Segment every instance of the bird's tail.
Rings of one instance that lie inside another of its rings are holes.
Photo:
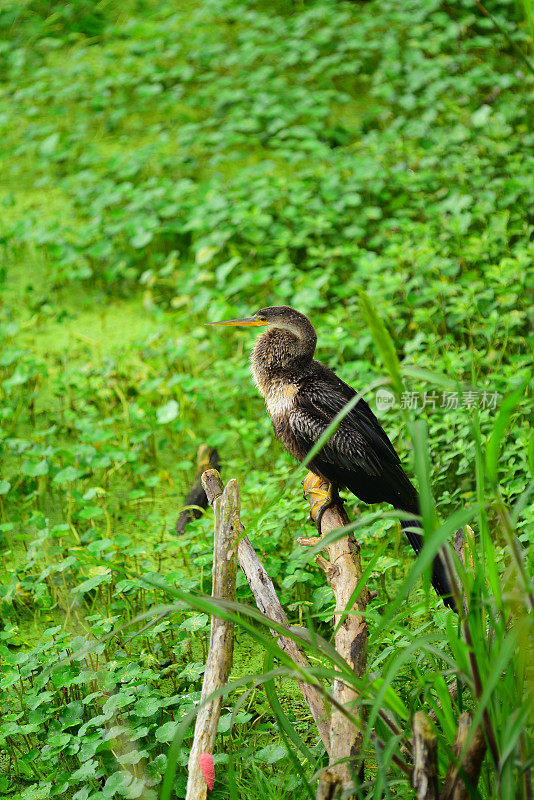
[[[453,610],[457,611],[448,572],[442,557],[439,553],[434,558],[431,582],[437,594],[442,597],[444,603]],[[424,545],[424,540],[423,535],[416,532],[412,529],[417,528],[422,529],[421,523],[414,519],[401,520],[401,527],[416,554],[420,553]]]

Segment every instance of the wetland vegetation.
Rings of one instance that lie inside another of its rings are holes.
[[[471,600],[470,621],[484,694],[477,692],[466,643],[455,621],[418,574],[396,519],[350,499],[346,509],[362,523],[357,532],[375,599],[369,608],[368,676],[361,692],[379,739],[366,739],[367,798],[412,798],[409,778],[392,762],[400,740],[376,716],[384,708],[406,736],[418,708],[436,711],[440,772],[445,773],[460,711],[489,715],[499,758],[486,757],[475,799],[526,798],[532,760],[532,610],[528,603],[534,537],[532,405],[533,117],[532,4],[488,0],[489,18],[470,0],[373,0],[369,2],[264,0],[105,0],[2,0],[0,8],[0,543],[4,567],[0,588],[0,796],[19,800],[159,797],[171,741],[199,698],[210,620],[197,600],[211,591],[212,519],[209,510],[178,538],[173,529],[195,472],[197,447],[204,442],[220,450],[223,477],[239,479],[244,524],[293,623],[311,625],[329,640],[333,599],[317,566],[294,540],[312,532],[298,482],[305,476],[277,443],[248,371],[249,332],[225,335],[204,326],[207,321],[248,315],[267,305],[290,304],[310,316],[319,334],[318,357],[359,390],[396,375],[379,327],[369,325],[361,288],[390,334],[404,383],[393,404],[377,410],[375,389],[365,394],[427,500],[429,532],[469,522],[476,534],[473,572],[464,578]],[[275,680],[266,694],[260,680],[272,654],[257,643],[261,626],[237,628],[233,693],[226,698],[217,741],[215,798],[302,799],[314,791],[314,774],[325,763],[324,750],[293,680]],[[174,798],[184,798],[190,725],[172,765]],[[174,589],[191,601],[154,620],[151,608],[175,602]],[[292,737],[282,731],[272,692],[275,685]],[[238,600],[253,604],[247,583],[238,576]],[[446,691],[453,679],[462,687],[455,701]]]

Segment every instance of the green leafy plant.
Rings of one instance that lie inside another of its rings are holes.
[[[379,593],[368,613],[372,644],[368,677],[357,686],[375,726],[365,742],[369,797],[410,796],[409,779],[392,758],[409,735],[413,711],[433,707],[437,717],[441,775],[450,756],[457,714],[466,708],[494,734],[500,765],[487,758],[478,792],[483,799],[525,794],[529,748],[529,650],[533,528],[529,297],[531,234],[532,75],[525,63],[533,51],[528,7],[501,0],[485,4],[494,22],[468,0],[350,4],[331,0],[300,4],[203,0],[201,4],[4,2],[0,11],[0,251],[0,545],[4,567],[0,588],[0,794],[10,797],[157,797],[167,769],[169,791],[184,797],[187,756],[208,638],[211,577],[211,521],[207,513],[176,538],[173,528],[194,474],[196,446],[205,440],[220,450],[224,477],[238,477],[246,527],[295,626],[312,626],[322,644],[309,679],[332,678],[331,621],[334,600],[315,566],[294,540],[309,530],[297,485],[302,476],[276,443],[247,372],[248,333],[214,339],[203,323],[286,302],[309,314],[319,333],[320,355],[375,406],[375,389],[392,382],[397,403],[376,412],[425,497],[428,549],[414,565],[404,548],[395,516],[349,503],[370,587]],[[293,679],[295,673],[273,648],[263,620],[242,606],[252,601],[242,576],[238,582],[238,629],[233,676],[217,742],[215,796],[302,797],[325,759]],[[439,542],[467,520],[475,530],[471,568],[459,572],[469,600],[468,636],[426,592],[421,576]],[[446,690],[453,679],[460,688],[457,701]],[[397,734],[384,722],[384,709],[394,717]]]

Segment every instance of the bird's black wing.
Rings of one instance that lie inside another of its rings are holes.
[[[403,470],[398,456],[378,421],[365,402],[360,400],[341,422],[338,428],[310,464],[312,469],[338,485],[345,486],[364,501],[370,503],[386,501],[397,507],[417,513],[417,496],[415,490]],[[335,374],[326,375],[314,374],[313,379],[301,386],[289,418],[290,428],[302,452],[309,452],[334,418],[348,403],[345,387]]]
[[[400,462],[399,457],[377,418],[365,400],[361,397],[357,404],[357,415],[361,423],[365,428],[370,427],[374,434],[379,436],[383,443],[391,454],[394,460]],[[354,398],[357,393],[352,387],[343,381],[330,369],[320,362],[314,360],[314,367],[316,371],[321,377],[321,382],[327,384],[331,387],[335,387],[337,393],[343,396],[346,402]]]
[[[350,411],[320,451],[321,459],[348,470],[358,467],[370,475],[378,475],[380,471],[380,462],[369,440],[368,433],[357,418],[353,419],[353,415]],[[318,398],[315,394],[315,388],[320,390],[324,387],[317,386],[312,390],[304,392],[300,391],[296,399],[295,407],[290,413],[289,423],[295,436],[299,439],[303,449],[307,452],[311,449],[335,417],[347,404],[342,396],[331,393],[331,388],[327,387],[329,393],[328,402],[323,391]]]

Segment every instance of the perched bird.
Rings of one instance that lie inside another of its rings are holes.
[[[330,369],[314,358],[317,336],[314,327],[305,315],[288,306],[261,308],[253,317],[210,323],[216,325],[264,326],[265,330],[257,339],[251,357],[251,368],[255,384],[265,400],[276,435],[295,458],[302,462],[334,418],[357,393]],[[337,429],[308,465],[311,471],[328,482],[329,486],[320,514],[336,499],[339,488],[345,488],[368,504],[387,502],[399,511],[419,515],[419,501],[417,492],[404,471],[397,453],[375,415],[361,398],[343,419]],[[455,608],[448,575],[439,553],[434,559],[432,581],[435,590],[449,607]],[[422,534],[408,529],[422,526],[415,520],[401,520],[401,525],[415,552],[420,553],[424,543]]]

